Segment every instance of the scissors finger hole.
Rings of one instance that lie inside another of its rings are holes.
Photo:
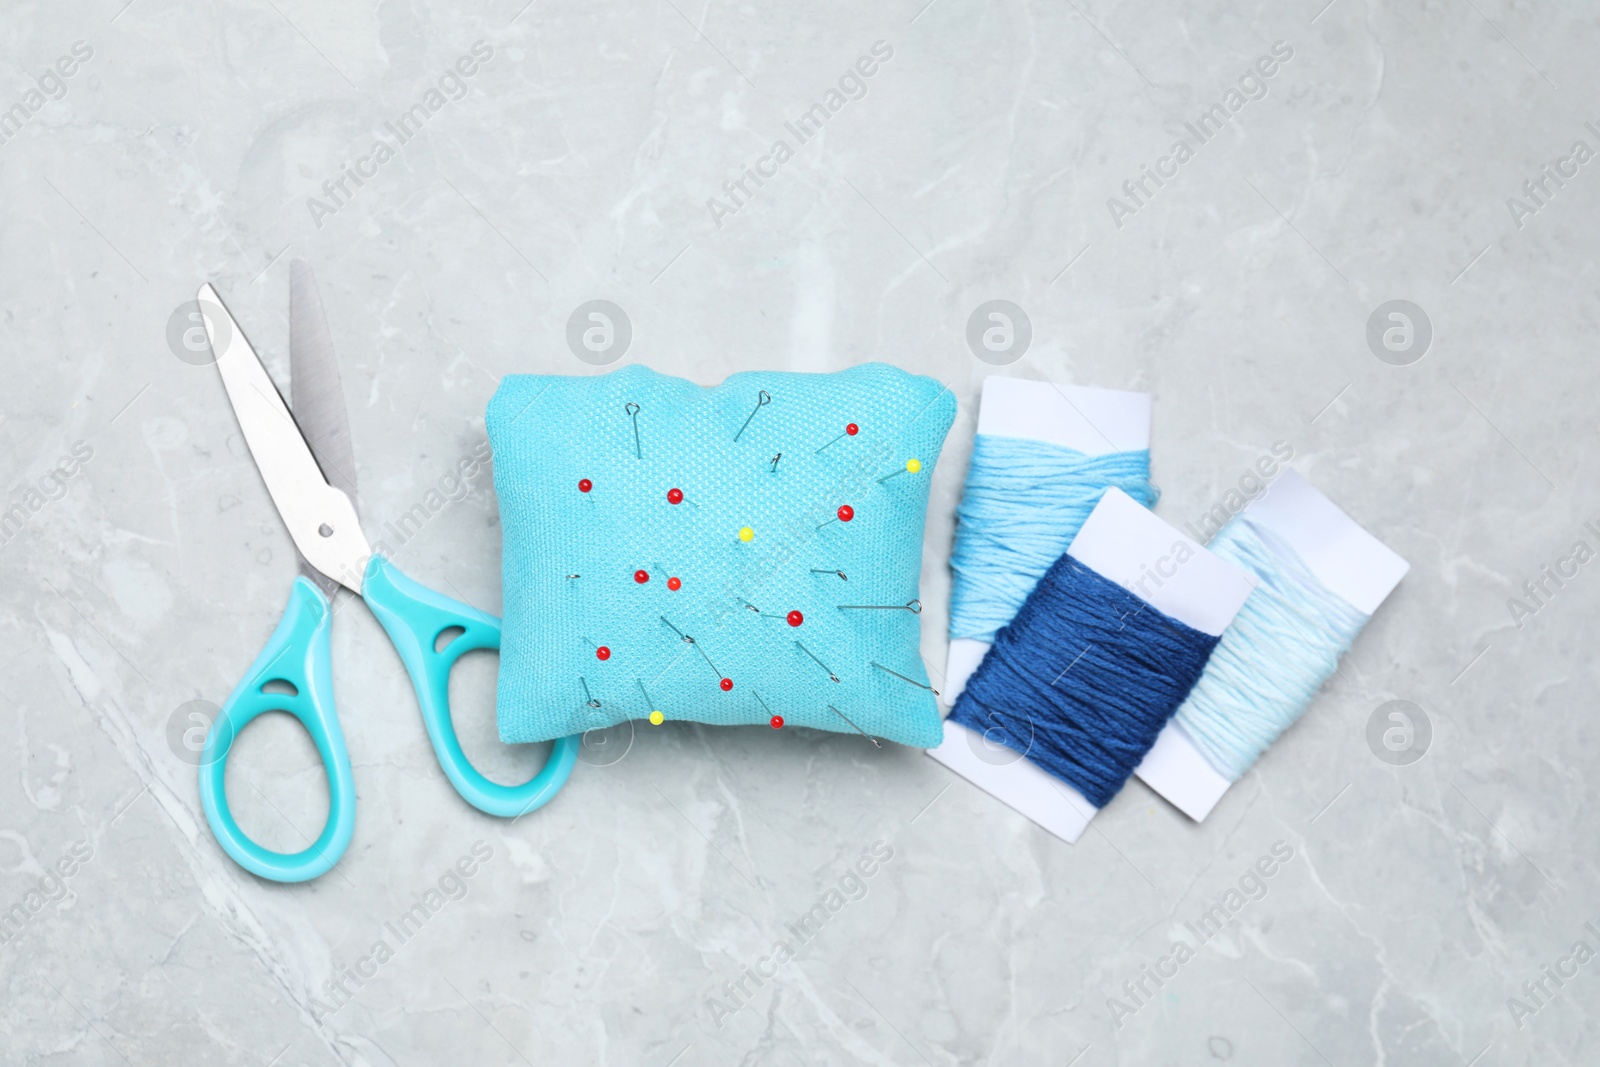
[[[263,694],[283,695],[291,697],[298,696],[299,690],[294,684],[285,679],[279,678],[266,681],[261,685],[260,690]]]
[[[230,812],[246,836],[264,848],[291,854],[306,849],[322,834],[329,808],[327,778],[314,742],[302,724],[287,711],[273,711],[255,718],[234,738],[225,766],[225,787]]]
[[[465,632],[464,626],[449,626],[440,631],[436,636],[433,643],[435,653],[443,653],[447,647]]]
[[[503,744],[499,739],[495,715],[495,696],[499,653],[492,649],[479,649],[464,654],[453,666],[449,680],[449,705],[452,725],[469,763],[488,779],[502,785],[517,786],[533,778],[544,766],[550,747],[549,743],[516,745]]]

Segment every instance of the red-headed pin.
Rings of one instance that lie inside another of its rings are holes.
[[[838,506],[835,519],[828,520],[818,526],[819,530],[825,526],[835,521],[846,523],[850,522],[854,518],[855,514],[854,509],[848,504]]]
[[[856,423],[852,422],[847,424],[843,432],[832,439],[820,448],[816,450],[816,455],[838,441],[847,436],[853,437],[859,433],[859,427]]]

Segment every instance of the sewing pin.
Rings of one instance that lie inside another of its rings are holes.
[[[687,501],[694,508],[698,509],[698,505],[693,499],[687,499],[681,489],[675,487],[668,489],[667,496],[668,502],[674,506]]]
[[[770,403],[771,399],[769,394],[765,389],[758,392],[758,401],[756,407],[752,411],[743,424],[733,440],[736,443],[755,415],[762,407]]]
[[[781,452],[776,454],[770,462],[771,464],[771,472],[775,474],[779,460],[781,460],[782,454]]]
[[[903,605],[838,605],[838,610],[906,610],[918,615],[922,609],[920,600],[914,599]]]
[[[847,580],[845,573],[841,570],[821,568],[811,568],[811,573],[836,574],[842,580]]]
[[[592,481],[588,478],[584,478],[579,480],[578,487],[580,492],[586,494],[590,493],[593,487]]]
[[[832,672],[830,668],[817,657],[799,640],[795,640],[795,644],[811,659],[828,672],[831,682],[840,683],[838,677]]]
[[[705,660],[710,667],[720,676],[721,673],[692,636],[686,634],[671,623],[664,616],[659,616],[661,621],[676,633],[682,640],[695,648]],[[732,679],[725,677],[720,677],[720,687],[724,692],[732,691],[733,686]]]
[[[859,432],[859,428],[857,424],[852,422],[847,425],[842,433],[832,439],[820,448],[816,450],[816,454],[818,454],[839,440],[847,436],[854,436]]]
[[[580,675],[580,683],[583,688],[587,707],[596,708],[601,707],[601,702],[593,698],[589,690],[585,679]]]
[[[575,573],[573,574],[568,574],[565,576],[568,580],[581,578],[581,575]]]
[[[640,445],[640,441],[638,423],[638,415],[641,407],[636,403],[629,402],[625,406],[625,412],[629,414],[632,418],[636,444],[636,458],[642,459],[642,450]]]
[[[819,530],[835,521],[849,523],[854,517],[854,510],[849,504],[839,506],[836,512],[836,517],[818,525],[817,528]]]
[[[895,471],[877,480],[881,484],[903,473],[918,473],[921,469],[921,464],[919,460],[913,458],[907,460],[903,468]]]
[[[733,683],[731,678],[723,677],[702,647],[696,643],[694,647],[711,668],[719,677],[719,686],[725,692],[731,691],[733,687]]]
[[[751,611],[766,619],[783,619],[792,627],[799,627],[804,621],[803,613],[798,610],[792,610],[784,614],[763,612],[755,605],[741,598],[741,602]]]
[[[635,681],[645,698],[647,707],[652,707],[648,717],[651,724],[657,726],[661,725],[665,718],[662,712],[653,708],[654,703],[643,684],[641,679],[636,678]]]
[[[722,676],[722,672],[716,668],[713,662],[709,659],[709,655],[705,652],[702,646],[690,639],[693,646],[715,673],[719,676],[721,688],[725,691],[729,691],[734,687],[731,679]]]
[[[677,634],[681,638],[684,643],[695,644],[695,639],[684,633],[671,623],[663,616],[659,616],[660,620]]]
[[[830,709],[859,733],[873,743],[875,747],[882,748],[877,740],[868,735],[856,724],[835,707],[829,704]]]
[[[933,687],[916,681],[909,677],[892,670],[874,661],[869,664],[877,668],[918,687],[939,695],[939,691]]]
[[[752,692],[765,711],[769,713],[770,718],[768,723],[775,729],[780,729],[784,723],[783,717],[778,715],[772,714],[770,709],[759,695],[752,690]]]

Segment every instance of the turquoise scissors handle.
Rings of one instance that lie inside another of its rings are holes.
[[[567,781],[579,752],[580,738],[572,735],[556,740],[544,767],[533,779],[519,786],[500,785],[484,777],[470,764],[457,739],[449,710],[448,683],[451,669],[462,654],[479,649],[500,649],[501,620],[416,583],[379,556],[372,556],[365,571],[362,594],[399,653],[415,689],[426,728],[441,767],[462,799],[486,814],[515,818],[537,809],[549,801]],[[434,646],[442,632],[458,627],[464,630],[439,651]]]
[[[223,707],[209,734],[200,765],[200,793],[208,821],[223,850],[246,870],[276,882],[303,882],[320,876],[337,863],[350,842],[354,824],[355,792],[349,757],[333,706],[330,676],[329,603],[312,582],[297,577],[287,609],[269,642]],[[516,787],[491,782],[472,767],[460,746],[450,717],[448,685],[452,666],[468,651],[500,648],[500,620],[420,585],[374,554],[363,576],[362,596],[382,624],[398,652],[416,691],[425,727],[441,767],[459,795],[486,814],[512,818],[535,810],[549,801],[567,781],[578,754],[578,737],[557,739],[543,769],[531,780]],[[252,842],[233,819],[225,792],[225,766],[231,743],[252,719],[272,710],[288,711],[304,725],[318,749],[329,783],[329,815],[320,837],[299,853],[278,853]],[[458,627],[461,631],[441,649],[435,647],[441,635]]]
[[[281,882],[302,882],[321,876],[339,860],[351,840],[354,824],[355,791],[350,760],[332,700],[330,653],[331,614],[328,601],[311,581],[297,576],[285,613],[262,651],[228,699],[208,733],[199,768],[200,795],[211,831],[230,857],[242,867],[263,878]],[[234,739],[254,719],[267,712],[280,710],[293,715],[305,728],[316,746],[328,780],[329,808],[326,824],[316,841],[299,853],[280,853],[261,846],[249,839],[233,818],[225,791],[225,766]]]

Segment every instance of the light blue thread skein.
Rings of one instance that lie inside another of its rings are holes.
[[[1216,770],[1232,781],[1238,781],[1275,739],[1296,722],[1370,617],[1324,587],[1291,549],[1261,531],[1241,516],[1230,522],[1207,546],[1208,550],[1243,567],[1258,577],[1259,583],[1223,635],[1199,681],[1174,716]]]
[[[959,523],[950,565],[954,572],[949,636],[993,642],[996,632],[1012,620],[1040,578],[1064,552],[1108,487],[1116,486],[1148,508],[1159,495],[1149,481],[1149,450],[1118,452],[1093,457],[1063,446],[1031,439],[979,433],[975,440],[962,501],[957,510]]]

